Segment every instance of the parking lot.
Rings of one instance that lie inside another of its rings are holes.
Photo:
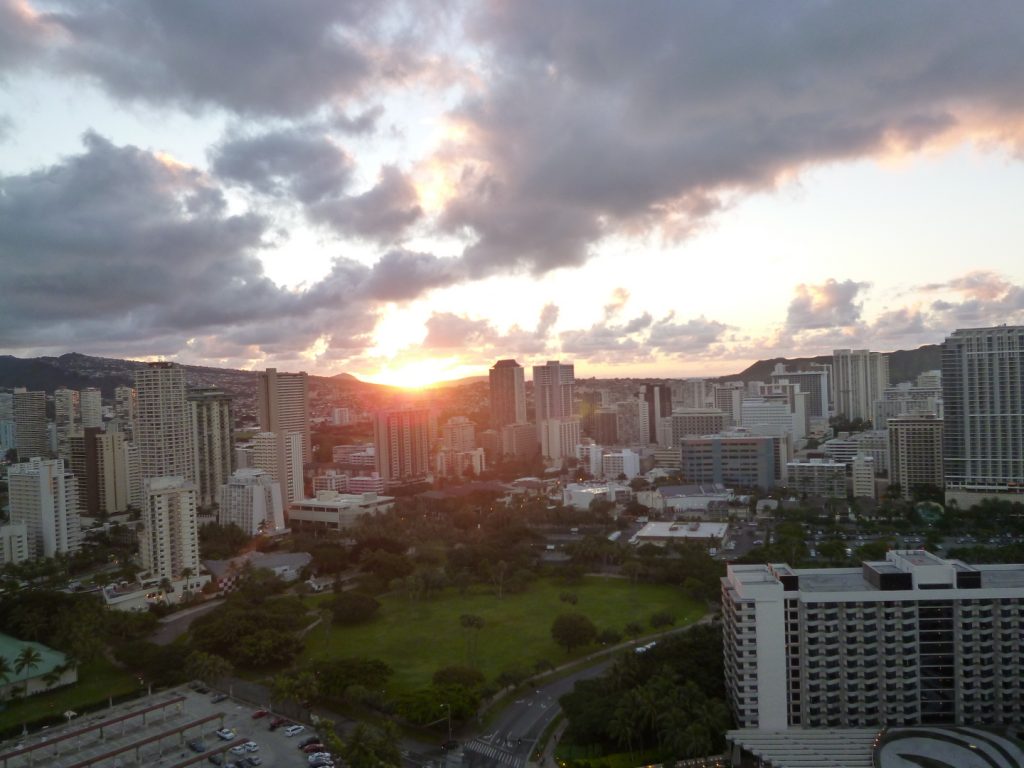
[[[131,766],[146,766],[156,768],[182,768],[187,764],[210,768],[210,756],[222,755],[223,765],[242,763],[248,758],[258,765],[279,768],[283,766],[308,767],[307,756],[297,748],[299,742],[315,732],[308,726],[293,738],[286,735],[286,725],[270,731],[275,714],[252,718],[257,709],[228,698],[214,702],[214,692],[203,693],[180,687],[72,720],[66,727],[48,729],[19,740],[10,740],[0,746],[0,764],[5,768],[26,768],[43,764],[51,768],[125,768]],[[217,730],[229,728],[232,735],[217,736]],[[259,748],[245,750],[244,743],[252,741]]]

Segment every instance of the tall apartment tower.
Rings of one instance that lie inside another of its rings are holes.
[[[667,386],[651,384],[645,384],[640,386],[637,398],[640,405],[640,425],[644,440],[649,444],[658,442],[658,426],[662,419],[670,417],[672,410],[672,404],[671,391]]]
[[[558,361],[549,361],[544,366],[533,366],[533,375],[535,410],[535,420],[538,425],[542,422],[551,419],[569,422],[573,417],[574,364],[562,364]]]
[[[277,456],[274,463],[278,469],[274,477],[281,485],[286,504],[303,498],[302,467],[297,468],[298,483],[295,469],[288,469],[295,464],[291,434],[299,434],[301,464],[308,463],[312,461],[309,415],[308,378],[305,372],[293,374],[279,373],[273,368],[259,374],[258,393],[259,420],[262,429],[275,435]]]
[[[96,447],[98,471],[98,491],[99,511],[104,514],[117,514],[125,511],[130,503],[130,485],[126,460],[124,434],[119,432],[106,432],[96,435]]]
[[[97,438],[103,434],[101,429],[94,427],[78,427],[69,438],[69,456],[67,465],[76,478],[79,514],[94,517],[100,513],[100,480]]]
[[[944,446],[944,464],[947,489],[976,492],[1024,492],[1024,326],[1000,326],[990,328],[958,329],[943,343],[941,376],[945,419]]]
[[[795,569],[785,564],[728,566],[722,585],[723,640],[727,696],[738,727],[769,730],[927,725],[987,726],[1014,725],[1017,729],[1024,720],[1024,681],[1020,640],[1024,633],[1024,565],[975,565],[939,558],[924,550],[891,550],[882,561],[863,562],[859,568]]]
[[[10,524],[25,524],[27,533],[29,558],[52,557],[80,549],[81,531],[79,516],[76,478],[65,468],[63,460],[34,458],[27,462],[13,465],[9,468]]]
[[[305,496],[302,454],[302,435],[297,432],[290,433],[285,439],[283,453],[279,449],[280,445],[277,434],[270,432],[255,434],[252,441],[252,468],[263,471],[279,484],[285,505],[302,500]]]
[[[187,396],[192,437],[199,507],[209,507],[216,503],[219,490],[229,479],[233,470],[234,454],[234,434],[231,396],[219,389],[213,388],[191,389]]]
[[[103,424],[102,415],[102,399],[100,390],[96,388],[85,388],[80,393],[80,405],[81,423],[84,428],[102,428]]]
[[[406,409],[383,411],[376,414],[374,421],[374,438],[376,469],[386,486],[424,480],[430,471],[429,454],[429,410],[412,408]]]
[[[527,419],[524,376],[524,369],[513,359],[498,360],[489,372],[491,423],[492,428],[498,430],[508,424],[525,423]]]
[[[912,499],[916,488],[923,486],[934,486],[940,489],[944,488],[943,455],[943,420],[933,415],[907,415],[887,420],[889,440],[890,482],[898,484],[904,499]]]
[[[222,525],[234,524],[253,537],[261,532],[284,528],[284,520],[283,503],[280,484],[272,479],[269,473],[256,469],[240,469],[235,472],[219,490],[218,513],[218,522]]]
[[[476,424],[466,417],[458,416],[449,419],[441,428],[443,446],[445,450],[460,452],[471,451],[476,448]]]
[[[17,388],[13,395],[13,414],[16,432],[16,444],[19,460],[50,456],[46,411],[46,396],[44,391],[27,391],[23,388]]]
[[[889,385],[889,373],[888,356],[881,353],[864,350],[836,349],[833,354],[833,397],[835,412],[852,420],[856,419],[871,420],[874,414],[874,402],[882,398],[884,391]]]
[[[54,390],[54,409],[55,417],[54,422],[57,438],[57,453],[59,457],[67,459],[69,455],[69,447],[68,440],[80,418],[80,392],[63,387]]]
[[[125,386],[115,387],[114,400],[114,415],[120,430],[126,434],[129,440],[133,439],[134,425],[137,415],[137,393],[134,388]]]
[[[152,362],[136,373],[138,416],[136,423],[135,440],[140,452],[140,472],[143,483],[150,478],[167,476],[180,477],[191,482],[195,476],[195,463],[192,444],[192,434],[187,402],[184,370],[181,366],[167,362]]]
[[[182,578],[184,569],[189,568],[194,575],[199,571],[199,553],[196,492],[193,484],[180,477],[161,476],[149,479],[145,487],[145,500],[142,512],[143,527],[140,533],[140,558],[144,569],[149,572],[152,578],[172,581]]]
[[[799,371],[787,371],[783,363],[777,363],[769,379],[771,384],[791,384],[798,385],[801,392],[807,393],[807,418],[827,418],[829,414],[831,394],[831,379],[832,365],[818,365],[809,370]]]

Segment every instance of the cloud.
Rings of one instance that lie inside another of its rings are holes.
[[[389,48],[377,45],[381,10],[377,3],[306,0],[300,10],[271,0],[230,0],[214,3],[192,0],[169,3],[153,0],[128,3],[97,0],[51,16],[67,32],[68,42],[58,51],[61,64],[69,71],[90,76],[116,97],[162,105],[175,101],[189,109],[223,107],[241,114],[298,116],[310,113],[329,101],[348,101],[366,92],[388,67]]]
[[[133,146],[119,146],[92,132],[83,135],[84,151],[29,174],[0,176],[0,257],[5,269],[0,285],[0,346],[11,349],[68,348],[113,350],[153,339],[154,349],[196,353],[207,350],[221,358],[250,359],[254,354],[290,356],[326,337],[331,359],[349,358],[369,348],[382,302],[406,300],[461,279],[458,261],[395,248],[370,266],[339,256],[325,277],[297,292],[279,287],[264,274],[260,256],[272,227],[269,220],[255,213],[231,213],[214,177]]]
[[[850,326],[857,324],[861,317],[863,303],[857,301],[860,293],[869,287],[869,283],[846,280],[838,283],[835,279],[830,279],[820,285],[800,284],[795,289],[796,294],[789,305],[786,322],[787,331],[794,332]]]
[[[400,239],[405,230],[419,219],[423,212],[419,204],[417,194],[408,177],[396,166],[385,166],[376,185],[364,194],[322,201],[311,209],[311,218],[328,224],[341,235],[351,237],[360,237],[386,243]]]
[[[715,320],[710,320],[702,316],[683,322],[674,322],[674,312],[653,323],[646,342],[651,346],[656,347],[664,354],[682,356],[707,353],[711,347],[721,340],[730,326]]]
[[[420,346],[424,349],[443,351],[458,349],[464,354],[486,359],[499,355],[535,356],[545,353],[550,349],[549,336],[558,316],[557,305],[547,304],[541,310],[536,327],[533,331],[514,324],[503,334],[488,319],[472,318],[447,312],[433,313],[426,323],[427,335]]]
[[[46,47],[59,31],[49,20],[46,15],[36,12],[28,3],[21,0],[0,0],[0,76],[6,70],[11,70],[31,63],[44,52]]]
[[[733,200],[755,191],[769,190],[811,165],[912,150],[949,135],[991,137],[995,125],[1009,126],[998,138],[1012,143],[1022,138],[1012,132],[1024,116],[1020,71],[1024,71],[1024,15],[1011,3],[1002,3],[980,15],[968,6],[915,2],[858,7],[816,2],[768,3],[753,9],[742,3],[650,2],[642,6],[574,0],[555,4],[528,1],[473,5],[466,29],[485,54],[485,83],[470,91],[451,117],[463,130],[438,156],[457,183],[440,223],[451,233],[469,233],[476,239],[466,250],[467,267],[478,276],[500,271],[544,272],[585,263],[595,244],[610,234],[658,234],[668,238],[686,237]]]
[[[294,128],[251,136],[230,138],[210,151],[212,171],[222,179],[242,185],[260,193],[277,196],[290,195],[307,206],[341,195],[350,182],[355,164],[350,156],[321,132]]]

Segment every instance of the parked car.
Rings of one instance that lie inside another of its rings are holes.
[[[319,760],[326,759],[331,759],[330,753],[323,751],[312,754],[308,756],[308,762],[311,764]]]
[[[286,737],[292,737],[304,732],[305,729],[304,726],[295,724],[297,725],[292,725],[286,728],[284,732]]]
[[[253,741],[249,741],[242,745],[247,752],[255,752],[259,750],[259,745]]]
[[[268,715],[268,711],[261,708],[254,711],[252,715],[252,719],[260,719]]]
[[[301,749],[313,744],[319,743],[320,739],[317,735],[311,735],[300,741],[297,747]]]
[[[314,754],[323,751],[326,746],[318,741],[312,743],[305,746],[299,746],[306,754]]]
[[[227,694],[221,692],[214,694],[211,698],[211,702],[215,704],[223,701],[228,698]]]
[[[215,732],[218,737],[226,741],[236,738],[236,734],[235,731],[229,728],[222,728]]]
[[[213,754],[207,758],[210,763],[216,766],[221,766],[223,763],[223,757],[219,754]]]
[[[235,745],[237,746],[231,747],[229,751],[233,754],[238,755],[244,755],[246,751],[243,745]]]
[[[261,765],[262,759],[257,755],[252,755],[247,757],[245,761],[248,765],[253,767]]]
[[[195,753],[201,753],[206,751],[206,744],[199,739],[194,739],[187,742],[187,746]]]

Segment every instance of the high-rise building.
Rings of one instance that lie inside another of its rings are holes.
[[[726,690],[736,722],[740,727],[772,730],[820,728],[859,728],[907,725],[1015,725],[1024,723],[1024,656],[1019,638],[1024,637],[1024,565],[974,565],[940,558],[921,550],[889,551],[883,561],[865,562],[858,568],[794,569],[787,565],[729,565],[721,584]]]
[[[579,420],[567,420],[549,419],[538,423],[538,430],[540,437],[541,452],[546,458],[557,461],[574,455],[575,447],[580,443],[581,433],[581,426]]]
[[[139,449],[141,478],[143,482],[154,477],[180,477],[190,482],[195,478],[195,463],[192,444],[192,433],[186,396],[185,373],[181,366],[167,362],[153,362],[136,372],[136,380],[138,415],[135,426],[135,443]]]
[[[536,456],[540,445],[537,427],[534,423],[506,424],[501,431],[501,451],[503,455],[528,460]]]
[[[592,433],[594,441],[602,445],[619,445],[619,414],[617,409],[613,407],[601,407],[596,410],[592,417]]]
[[[661,419],[669,417],[672,412],[672,404],[671,393],[666,385],[645,384],[640,386],[637,397],[640,408],[640,427],[646,443],[650,444],[658,442],[658,425]]]
[[[276,441],[276,456],[272,476],[280,483],[286,505],[302,499],[304,495],[303,465],[312,461],[309,413],[308,379],[305,372],[295,373],[279,373],[275,368],[270,368],[259,374],[258,391],[258,403],[260,424],[265,433],[273,433]],[[300,461],[296,464],[292,434],[299,434]],[[253,466],[266,469],[264,463],[257,462]]]
[[[232,397],[218,388],[191,389],[187,396],[191,429],[191,440],[194,452],[195,474],[199,505],[205,509],[215,503],[220,489],[228,480],[233,470],[234,454],[234,429],[231,405]]]
[[[726,429],[726,416],[722,410],[710,408],[676,408],[670,416],[670,446],[677,448],[683,437],[716,434]]]
[[[533,376],[535,411],[535,422],[539,425],[544,421],[551,419],[562,421],[570,421],[573,417],[574,364],[563,364],[558,361],[549,361],[545,365],[533,367]]]
[[[810,459],[802,461],[791,461],[787,463],[788,488],[793,492],[821,498],[846,498],[846,464],[819,459]]]
[[[673,407],[702,409],[709,406],[708,386],[706,380],[699,379],[687,379],[671,385]]]
[[[774,487],[777,474],[776,437],[736,433],[725,433],[698,437],[684,437],[681,441],[681,471],[685,484],[712,484],[769,489]]]
[[[77,427],[68,438],[69,454],[67,465],[76,479],[79,514],[94,517],[100,513],[100,481],[97,437],[102,435],[102,430],[96,427]]]
[[[905,499],[914,499],[914,490],[928,486],[942,490],[944,486],[943,459],[943,420],[931,415],[905,416],[889,419],[887,423],[890,446],[889,454],[891,483],[898,484]]]
[[[57,439],[57,455],[66,460],[69,456],[69,438],[80,418],[80,395],[78,391],[62,387],[54,390],[54,410],[55,416],[54,423]]]
[[[123,449],[124,463],[127,480],[129,506],[141,511],[144,502],[144,487],[141,466],[141,455],[138,445],[133,442],[123,442]]]
[[[387,486],[425,480],[430,471],[429,413],[427,409],[406,409],[383,411],[376,414],[374,420],[374,442],[377,471]]]
[[[624,449],[618,452],[605,454],[601,457],[601,473],[606,478],[612,480],[617,479],[624,475],[627,480],[632,479],[640,474],[640,458],[638,454],[628,449]]]
[[[126,511],[130,502],[130,485],[126,461],[124,434],[119,432],[106,432],[96,435],[98,474],[99,478],[98,489],[99,511],[103,514],[116,514]]]
[[[80,393],[80,405],[81,423],[84,428],[103,428],[102,407],[102,399],[100,390],[96,388],[85,388]]]
[[[957,329],[943,344],[941,373],[944,408],[944,466],[946,487],[950,490],[986,493],[1024,493],[1024,326],[1000,326],[991,328]]]
[[[639,403],[634,397],[627,400],[616,402],[614,406],[617,413],[617,442],[605,441],[605,444],[617,444],[626,446],[639,445],[644,441],[641,425]]]
[[[24,524],[27,532],[28,554],[29,558],[50,557],[77,551],[80,547],[81,531],[79,516],[76,478],[65,468],[63,460],[34,458],[27,462],[13,465],[9,468],[10,523]]]
[[[806,409],[808,418],[827,418],[830,410],[832,365],[814,365],[810,370],[798,371],[788,371],[782,363],[777,363],[770,377],[770,384],[793,384],[799,386],[800,391],[807,394],[807,404]]]
[[[743,382],[734,381],[715,385],[712,392],[713,402],[713,407],[725,413],[728,425],[737,426],[741,423],[742,413],[742,402],[745,394]]]
[[[508,424],[527,422],[527,416],[524,377],[524,370],[514,359],[498,360],[489,372],[491,425],[496,430]]]
[[[125,386],[115,387],[114,402],[114,414],[119,430],[125,434],[128,440],[133,440],[134,426],[137,414],[137,393],[134,388]]]
[[[855,457],[859,455],[866,455],[873,458],[876,471],[888,472],[890,467],[888,431],[884,429],[879,429],[851,434],[841,433],[841,436],[827,441],[821,446],[821,450],[828,458],[848,465],[852,463]]]
[[[199,553],[196,492],[194,485],[181,477],[154,477],[145,482],[145,499],[142,511],[143,526],[140,535],[140,558],[143,568],[155,579],[166,579],[173,582],[183,577],[186,568],[194,575],[199,573]]]
[[[0,526],[0,567],[11,564],[16,564],[29,560],[29,551],[27,527],[23,522],[18,524],[8,524]]]
[[[273,432],[263,432],[254,436],[252,442],[251,467],[267,473],[280,487],[285,506],[305,498],[302,453],[302,434],[296,431],[285,436],[283,453],[279,453],[280,442]]]
[[[449,419],[441,428],[442,440],[444,450],[460,452],[471,451],[476,448],[476,424],[465,417],[457,416]]]
[[[876,495],[874,458],[864,455],[857,455],[851,465],[852,493],[854,498],[869,498],[874,499]]]
[[[265,531],[284,529],[284,507],[280,484],[274,480],[268,473],[258,469],[241,469],[235,471],[219,489],[218,514],[218,522],[222,525],[236,525],[249,535],[254,536]]]
[[[0,392],[0,421],[13,421],[13,394],[8,392]]]
[[[873,424],[882,427],[891,418],[914,414],[932,414],[942,419],[944,414],[941,385],[924,387],[903,383],[885,389],[881,396],[874,404],[874,415]],[[925,381],[934,382],[929,376]]]
[[[857,419],[870,420],[874,414],[874,402],[882,397],[883,392],[889,385],[889,373],[888,356],[882,353],[865,350],[835,349],[833,355],[833,398],[836,415],[842,415],[851,420]]]
[[[16,444],[19,461],[39,457],[47,457],[51,454],[47,429],[46,404],[46,396],[44,391],[27,391],[23,388],[17,388],[13,395],[13,414],[16,432]]]

